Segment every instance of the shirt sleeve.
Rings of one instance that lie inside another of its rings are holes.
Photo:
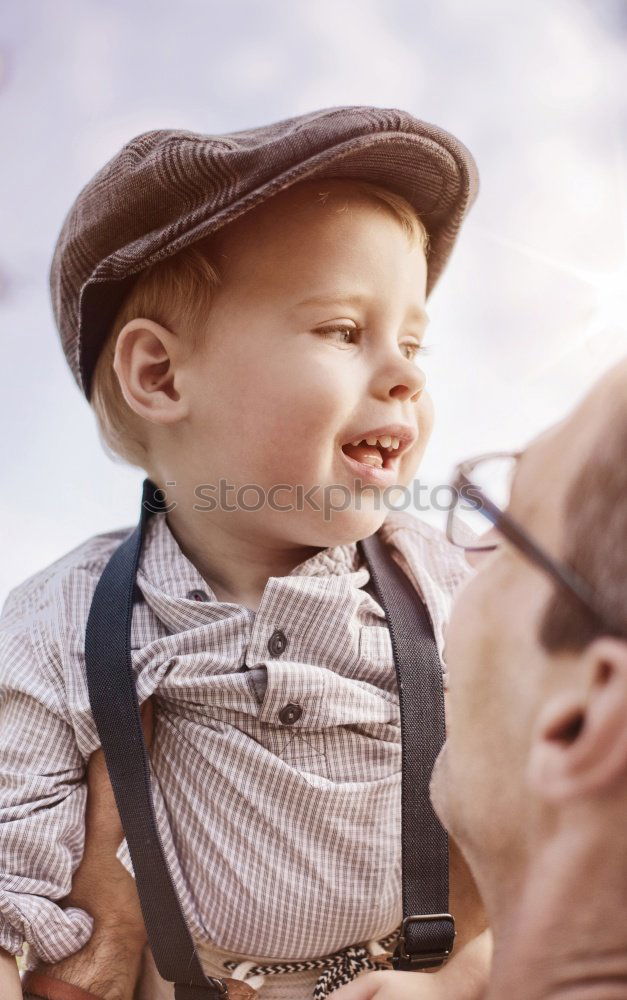
[[[63,908],[56,902],[70,893],[72,876],[84,852],[86,791],[86,763],[81,754],[67,712],[62,668],[37,624],[25,623],[15,605],[16,590],[11,592],[0,615],[0,946],[13,954],[23,954],[23,941],[29,942],[27,965],[32,968],[38,959],[53,964],[81,949],[91,936],[94,920],[86,911],[73,907]]]

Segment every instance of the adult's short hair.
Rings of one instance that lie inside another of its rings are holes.
[[[623,634],[627,636],[627,405],[621,399],[602,427],[588,457],[569,488],[565,503],[564,519],[565,531],[565,560],[592,587],[600,606],[611,620],[623,625]],[[603,625],[564,590],[559,587],[549,601],[540,628],[540,643],[550,652],[570,650],[579,651],[604,632]]]

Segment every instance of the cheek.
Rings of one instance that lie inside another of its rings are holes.
[[[418,430],[418,439],[412,449],[408,451],[401,462],[399,481],[400,485],[409,487],[414,479],[431,435],[434,421],[434,409],[432,400],[428,393],[423,392],[419,401],[416,405],[416,423]]]
[[[447,830],[451,831],[454,823],[449,807],[450,797],[447,793],[451,787],[451,782],[449,774],[449,744],[445,742],[435,762],[430,783],[430,797],[433,808],[441,823]]]
[[[419,435],[412,458],[415,468],[421,460],[430,438],[434,422],[434,406],[431,396],[424,390],[419,401],[416,405],[416,418]]]
[[[299,420],[299,388],[301,393],[300,406],[307,406],[312,395],[300,386],[288,359],[278,350],[270,338],[263,336],[263,330],[259,330],[256,338],[247,336],[242,330],[237,349],[232,346],[230,352],[217,352],[203,376],[204,385],[211,386],[211,392],[206,392],[205,408],[220,425],[228,422],[241,439],[258,442],[271,436],[275,445]]]
[[[516,602],[521,599],[504,565],[496,555],[489,566],[485,565],[458,593],[446,638],[447,663],[450,679],[448,714],[450,749],[450,769],[455,775],[456,787],[473,814],[491,810],[502,817],[510,811],[509,802],[518,784],[518,760],[520,748],[520,719],[525,716],[529,665],[524,654],[524,636],[516,634]],[[505,765],[509,774],[509,787],[503,787]]]
[[[427,441],[432,431],[435,414],[433,400],[430,394],[426,390],[421,393],[419,401],[416,405],[417,411],[417,421],[421,436],[424,436]]]
[[[450,689],[448,701],[449,720],[453,739],[459,743],[470,744],[475,737],[480,738],[482,716],[487,714],[494,680],[494,666],[493,662],[495,637],[498,632],[498,621],[493,619],[493,610],[489,592],[481,575],[477,574],[463,586],[457,595],[446,635],[447,664],[450,677]]]

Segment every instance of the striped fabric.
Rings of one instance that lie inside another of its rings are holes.
[[[182,553],[162,513],[150,518],[139,567],[131,641],[139,702],[155,694],[155,734],[151,756],[153,797],[162,841],[192,936],[244,958],[294,961],[310,959],[390,934],[401,919],[400,822],[400,723],[393,656],[384,612],[369,590],[369,573],[354,543],[323,549],[283,576],[268,579],[258,611],[218,600],[191,561]],[[100,745],[89,705],[84,666],[84,632],[94,588],[109,557],[131,528],[96,535],[11,590],[0,616],[0,946],[15,954],[28,942],[28,968],[38,959],[54,963],[81,948],[91,936],[92,918],[83,909],[59,907],[83,854],[87,759]],[[406,512],[389,512],[380,533],[427,603],[441,654],[452,592],[467,573],[463,555],[438,532]],[[280,721],[286,705],[298,705],[302,714],[292,722]],[[288,641],[281,653],[269,639],[279,629]],[[133,873],[125,840],[117,857]]]

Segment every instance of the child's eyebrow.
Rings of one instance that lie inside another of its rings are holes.
[[[357,293],[351,294],[334,293],[329,295],[321,295],[309,297],[297,303],[294,308],[297,309],[304,306],[313,305],[340,305],[344,304],[361,305],[369,300],[370,296]],[[425,326],[429,323],[429,316],[422,307],[416,306],[410,309],[408,315],[416,319]]]

